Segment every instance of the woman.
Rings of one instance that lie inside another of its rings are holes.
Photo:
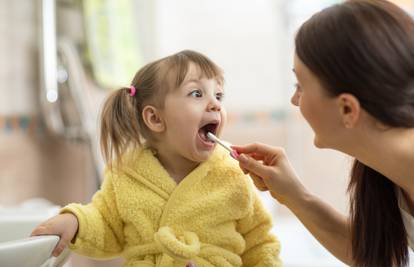
[[[414,22],[412,18],[392,3],[382,0],[350,0],[323,10],[315,15],[302,25],[296,36],[296,50],[294,68],[298,83],[291,101],[297,106],[315,133],[314,144],[319,148],[331,148],[349,154],[355,158],[348,190],[350,194],[350,217],[344,216],[310,192],[303,186],[290,164],[283,149],[259,144],[253,144],[233,147],[241,154],[239,161],[240,167],[251,175],[257,187],[262,190],[269,190],[273,197],[288,207],[326,248],[339,259],[352,266],[373,267],[406,266],[408,261],[408,245],[414,246],[414,34]]]

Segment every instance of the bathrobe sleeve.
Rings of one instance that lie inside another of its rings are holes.
[[[69,212],[75,214],[79,222],[79,226],[77,234],[75,238],[72,242],[69,247],[78,253],[89,257],[100,258],[110,258],[119,255],[122,251],[124,243],[123,224],[119,216],[113,181],[115,174],[107,170],[105,174],[105,178],[100,190],[93,196],[91,204],[83,205],[74,203],[70,204],[62,209],[60,213],[65,213]]]
[[[279,258],[280,246],[279,241],[270,232],[272,225],[272,220],[270,215],[263,206],[259,197],[256,192],[253,192],[252,207],[249,213],[246,217],[239,221],[239,230],[245,239],[246,245],[245,251],[242,255],[243,266],[251,267],[252,266],[262,267],[266,266],[283,266]]]

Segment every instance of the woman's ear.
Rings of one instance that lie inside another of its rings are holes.
[[[146,125],[150,130],[154,132],[159,133],[163,132],[165,129],[165,124],[159,111],[156,107],[149,105],[148,105],[143,108],[142,114],[143,120]]]
[[[354,128],[356,125],[360,117],[361,113],[361,109],[359,100],[354,96],[354,95],[346,93],[342,93],[344,94],[340,94],[338,97],[337,96],[340,115],[342,119],[342,122],[345,128]]]

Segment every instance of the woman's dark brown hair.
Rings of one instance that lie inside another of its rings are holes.
[[[143,108],[147,105],[151,105],[163,109],[165,96],[168,92],[181,86],[187,74],[190,63],[194,63],[199,69],[200,75],[209,79],[216,79],[223,84],[223,77],[221,69],[213,62],[208,58],[202,54],[191,50],[185,50],[180,52],[150,63],[141,68],[136,74],[131,84],[136,88],[136,94],[131,96],[129,87],[121,88],[111,93],[103,105],[101,116],[100,144],[104,160],[110,165],[114,159],[118,159],[117,164],[122,161],[121,155],[129,149],[142,145],[142,139],[150,142],[154,141],[149,130],[146,126],[143,120],[142,115]]]
[[[342,93],[350,93],[358,99],[363,109],[378,120],[389,127],[406,128],[414,128],[414,20],[397,6],[385,0],[350,0],[323,10],[312,17],[302,25],[296,36],[296,53],[299,58],[319,79],[329,95],[334,97]],[[375,267],[406,266],[408,262],[407,236],[400,212],[393,182],[381,174],[355,159],[348,190],[349,190],[351,202],[350,219],[352,242],[352,255],[355,266],[362,267]]]

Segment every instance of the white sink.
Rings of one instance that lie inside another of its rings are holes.
[[[0,260],[1,266],[8,267],[13,267],[18,266],[22,267],[41,266],[45,264],[51,256],[51,253],[59,240],[59,237],[50,235],[51,236],[39,236],[5,242],[0,242]]]
[[[0,207],[0,266],[5,267],[50,267],[63,266],[69,256],[69,252],[67,249],[57,258],[50,256],[60,237],[54,235],[30,237],[32,230],[40,223],[52,216],[58,214],[59,208],[44,200],[38,199],[32,199],[19,206],[13,207]]]

